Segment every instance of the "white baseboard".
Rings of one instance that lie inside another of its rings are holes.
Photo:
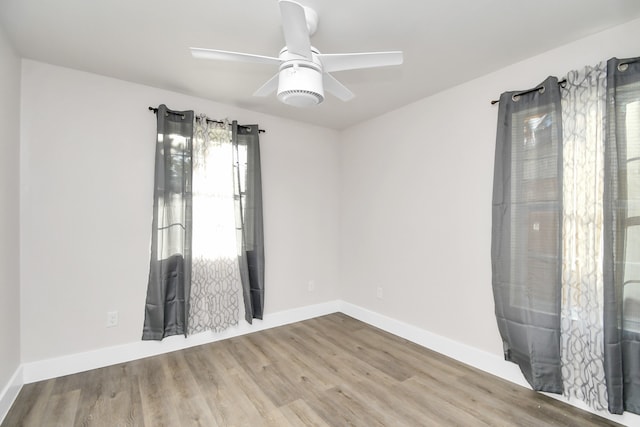
[[[417,327],[344,301],[337,300],[319,304],[293,309],[266,315],[264,320],[255,320],[252,326],[244,322],[221,333],[203,333],[190,336],[186,339],[180,336],[167,338],[160,342],[152,341],[142,341],[44,360],[23,364],[0,395],[0,423],[6,414],[23,384],[80,372],[174,351],[280,326],[336,312],[341,312],[376,327],[511,382],[529,388],[518,368],[515,364],[504,361],[500,356],[486,352]],[[547,394],[552,397],[624,425],[640,427],[640,416],[628,412],[621,416],[595,411],[582,402],[573,399],[569,401],[562,396]]]
[[[486,352],[417,327],[340,300],[339,311],[345,314],[371,325],[452,358],[463,363],[524,387],[530,388],[519,369],[515,364],[503,360],[500,356]],[[584,410],[624,425],[640,427],[640,416],[627,412],[621,416],[594,410],[584,403],[576,399],[568,400],[565,396],[547,393],[543,394]]]
[[[186,338],[179,336],[168,337],[161,341],[141,341],[115,346],[33,362],[23,364],[23,380],[25,384],[85,371],[161,354],[209,343],[288,324],[331,313],[338,311],[339,301],[332,301],[324,303],[293,309],[265,315],[264,320],[254,319],[252,326],[242,320],[238,326],[230,328],[220,333],[206,332],[192,335]]]
[[[348,315],[371,325],[452,358],[456,360],[525,387],[529,387],[516,364],[508,363],[498,356],[461,343],[417,327],[380,314],[346,302],[340,301],[340,311]]]
[[[0,393],[0,423],[2,423],[10,408],[13,403],[18,395],[23,385],[23,367],[20,365],[7,384]]]

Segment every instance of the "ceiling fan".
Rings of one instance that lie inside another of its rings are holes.
[[[324,99],[324,90],[347,102],[356,96],[328,72],[398,65],[403,63],[403,55],[401,51],[334,54],[323,54],[310,44],[310,36],[314,34],[318,23],[317,12],[292,0],[279,0],[285,43],[285,47],[281,49],[278,57],[273,57],[244,53],[233,52],[214,49],[190,48],[193,58],[234,61],[279,65],[279,71],[252,95],[264,97],[277,90],[277,97],[283,103],[298,107],[305,107],[320,104]]]

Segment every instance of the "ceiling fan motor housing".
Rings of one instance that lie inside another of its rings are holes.
[[[283,103],[297,107],[307,107],[319,104],[324,100],[324,94],[322,80],[322,69],[316,64],[310,61],[287,61],[280,66],[278,88],[277,95],[279,100]]]

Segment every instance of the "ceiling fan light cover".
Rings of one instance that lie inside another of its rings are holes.
[[[310,107],[321,103],[324,99],[324,95],[322,79],[322,71],[302,64],[295,64],[283,66],[279,73],[279,82],[277,94],[279,100],[284,103],[296,107]]]

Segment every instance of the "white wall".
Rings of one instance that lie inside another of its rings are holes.
[[[485,351],[501,356],[502,347],[495,320],[491,284],[490,250],[493,161],[498,106],[492,106],[488,101],[498,98],[502,91],[532,88],[549,75],[561,76],[567,72],[614,56],[627,57],[640,55],[640,19],[630,23],[559,48],[412,104],[344,131],[341,146],[341,262],[342,298],[348,302]],[[383,299],[376,298],[376,289],[383,287]]]
[[[0,26],[0,128],[2,132],[0,139],[0,326],[0,387],[0,394],[20,365],[20,286],[19,265],[20,261],[19,222],[19,153],[20,89],[20,60],[9,43],[2,28]],[[0,419],[2,416],[2,407],[0,403]]]
[[[140,341],[148,273],[155,139],[155,117],[146,107],[164,103],[173,109],[193,109],[215,118],[237,119],[241,123],[257,123],[267,131],[261,137],[267,270],[265,314],[335,300],[338,295],[338,171],[338,136],[335,131],[277,118],[166,91],[32,61],[23,60],[21,137],[22,151],[22,214],[21,223],[22,253],[22,363]],[[106,313],[111,310],[119,311],[119,327],[105,328]],[[307,289],[308,280],[316,280],[316,290],[311,294]]]

